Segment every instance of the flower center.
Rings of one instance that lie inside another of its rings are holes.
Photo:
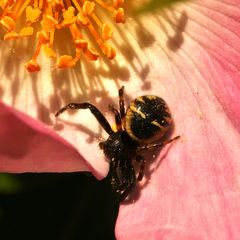
[[[88,39],[82,34],[85,29],[90,33],[102,52],[107,58],[112,59],[115,57],[116,53],[114,48],[107,42],[112,37],[112,29],[108,24],[104,23],[96,12],[99,9],[103,9],[112,14],[116,23],[125,23],[124,9],[122,7],[124,0],[112,0],[110,4],[109,1],[97,0],[92,1],[80,0],[0,0],[0,23],[7,31],[4,37],[5,40],[12,39],[17,39],[23,37],[28,37],[32,35],[36,36],[37,40],[37,45],[34,53],[32,59],[25,64],[26,68],[29,72],[35,72],[40,70],[41,68],[37,60],[41,50],[50,58],[56,58],[56,54],[53,48],[55,30],[66,28],[69,28],[75,47],[75,56],[65,55],[58,57],[56,64],[56,68],[67,68],[75,66],[79,60],[82,53],[91,60],[98,60],[99,54],[93,47]],[[16,29],[17,22],[24,13],[25,15],[25,26],[18,31]],[[34,23],[40,23],[41,27],[39,31],[33,28]]]

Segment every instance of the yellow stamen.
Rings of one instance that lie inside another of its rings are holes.
[[[105,23],[97,12],[99,8],[111,13],[116,23],[125,23],[125,18],[123,6],[124,0],[114,0],[110,1],[104,0],[22,0],[0,0],[0,23],[6,30],[4,37],[5,40],[16,39],[33,35],[36,37],[36,48],[34,53],[32,59],[25,64],[26,68],[29,72],[35,72],[40,70],[41,68],[37,60],[41,51],[43,51],[47,57],[56,58],[56,68],[69,68],[75,66],[80,59],[82,55],[84,55],[91,60],[97,60],[100,56],[99,52],[92,47],[92,45],[88,39],[83,33],[87,30],[92,36],[101,51],[107,58],[112,59],[116,56],[116,51],[107,41],[112,38],[113,31],[109,24]],[[54,37],[56,29],[60,30],[64,28],[68,28],[71,34],[75,48],[75,56],[71,56],[67,54],[58,57],[53,48],[55,41]],[[19,24],[16,23],[23,17],[25,17],[25,25],[19,29]]]
[[[8,31],[12,31],[15,27],[15,22],[12,18],[8,16],[4,16],[0,21],[0,22]]]
[[[25,27],[23,28],[22,28],[19,34],[21,37],[27,37],[32,35],[33,33],[33,28],[31,27]]]
[[[93,12],[95,7],[95,3],[93,2],[87,1],[86,0],[83,4],[82,10],[84,15],[87,16],[87,15],[91,15]]]
[[[123,5],[124,1],[125,0],[113,0],[113,7],[117,9],[118,8]]]
[[[104,23],[102,27],[102,36],[103,40],[107,40],[111,38],[112,34],[112,30],[111,27]]]
[[[32,23],[37,21],[39,18],[41,14],[41,13],[40,9],[36,8],[31,8],[33,7],[29,6],[26,8],[26,20],[32,22]]]
[[[57,62],[56,66],[59,68],[66,68],[73,67],[75,65],[75,61],[73,60],[72,56],[68,55],[64,55],[60,57]]]
[[[11,31],[13,32],[7,33],[4,35],[4,40],[17,39],[19,38],[19,34],[15,32]]]
[[[115,22],[116,21],[118,23],[124,23],[125,21],[125,16],[124,9],[122,8],[118,8],[118,9],[114,11]]]
[[[38,63],[34,60],[31,60],[25,64],[26,69],[30,72],[35,72],[40,71],[41,68]]]

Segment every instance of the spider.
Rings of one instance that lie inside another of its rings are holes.
[[[151,95],[147,95],[138,97],[132,101],[125,111],[124,96],[124,87],[121,87],[118,92],[119,98],[119,110],[115,108],[112,104],[108,106],[110,110],[114,115],[115,119],[116,130],[114,130],[101,112],[95,106],[88,102],[76,103],[70,103],[61,109],[56,113],[56,117],[68,109],[89,109],[109,136],[107,140],[99,143],[100,149],[102,149],[110,164],[110,168],[109,172],[112,189],[119,201],[123,201],[134,188],[137,182],[142,180],[144,173],[145,161],[141,154],[141,151],[158,147],[162,147],[181,137],[179,136],[155,143],[155,141],[160,140],[171,127],[172,119],[169,109],[165,101],[159,97]],[[139,171],[137,177],[133,165],[133,159],[139,163]]]

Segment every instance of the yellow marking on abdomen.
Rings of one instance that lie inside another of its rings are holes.
[[[139,97],[135,100],[139,102],[145,103],[144,99],[142,98],[144,97]]]
[[[160,128],[162,128],[162,127],[157,121],[153,121],[150,123]]]
[[[146,115],[134,106],[132,105],[130,105],[130,107],[131,111],[132,111],[139,114],[141,117],[145,119],[146,117]]]

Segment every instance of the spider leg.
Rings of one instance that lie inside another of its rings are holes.
[[[120,180],[119,178],[117,169],[118,169],[119,162],[117,162],[113,160],[112,162],[111,160],[110,167],[110,171],[109,171],[111,175],[111,183],[113,188],[118,189],[118,188],[120,184]]]
[[[124,88],[123,86],[119,89],[118,94],[119,92],[119,111],[111,104],[109,104],[109,110],[114,114],[115,118],[115,122],[117,130],[118,131],[123,131],[121,130],[125,129],[125,111],[124,101],[123,98]]]
[[[120,201],[124,201],[129,194],[132,190],[134,186],[129,185],[129,187],[122,190],[120,194],[119,199]]]
[[[126,200],[125,199],[133,189],[135,187],[136,183],[136,179],[135,172],[133,167],[127,166],[130,167],[125,169],[126,172],[121,173],[125,176],[124,177],[125,181],[121,183],[123,184],[121,186],[120,184],[119,193],[119,197],[120,201]]]
[[[139,155],[136,156],[136,160],[138,163],[139,161],[140,167],[137,179],[139,181],[141,181],[144,175],[145,163],[145,158],[144,160],[143,156]]]
[[[132,190],[136,184],[136,178],[134,169],[132,165],[129,160],[130,159],[114,159],[110,164],[111,183],[114,191],[117,195],[117,197],[119,201],[123,201],[128,195]]]
[[[110,125],[107,120],[99,110],[93,105],[89,103],[85,102],[81,103],[70,103],[64,107],[59,110],[55,115],[56,117],[65,111],[65,110],[70,109],[89,109],[94,116],[107,133],[110,135],[114,132],[113,131]]]
[[[123,123],[124,121],[122,120],[124,120],[126,112],[125,114],[125,106],[123,97],[124,93],[124,86],[122,86],[119,90],[118,92],[119,96],[119,108],[120,114],[122,121]]]
[[[120,114],[116,108],[111,104],[109,105],[109,109],[112,113],[113,111],[113,113],[115,117],[115,123],[117,128],[117,132],[118,131],[122,130],[122,123]]]
[[[168,139],[162,142],[153,144],[149,144],[141,146],[138,147],[138,150],[142,150],[155,148],[158,147],[162,147],[178,139],[179,137],[180,139],[180,135],[177,136],[171,139]]]

